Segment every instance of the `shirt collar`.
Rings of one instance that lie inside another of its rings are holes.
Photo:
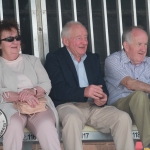
[[[130,61],[130,60],[127,56],[124,50],[121,50],[121,61],[125,63],[131,62]]]
[[[67,49],[73,61],[76,61],[76,59],[75,59],[73,54]],[[87,55],[85,54],[81,57],[81,61],[79,62],[82,62],[86,59]]]

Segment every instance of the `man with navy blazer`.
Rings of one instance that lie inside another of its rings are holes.
[[[87,36],[87,31],[85,27],[79,22],[74,21],[70,21],[64,26],[61,34],[64,47],[59,49],[56,52],[47,54],[46,60],[45,67],[51,80],[52,86],[50,95],[57,109],[62,127],[62,138],[65,150],[82,150],[82,143],[81,139],[82,135],[82,130],[86,124],[87,125],[91,126],[100,131],[104,133],[111,133],[117,150],[134,150],[134,146],[132,136],[132,123],[130,118],[127,113],[119,110],[112,106],[104,106],[107,101],[107,91],[100,67],[99,58],[98,54],[93,54],[86,51],[88,43]]]
[[[59,50],[52,54],[50,52],[47,56],[46,63],[46,68],[50,78],[53,86],[50,95],[54,102],[55,106],[68,102],[86,102],[88,98],[83,95],[85,88],[85,87],[80,88],[79,84],[78,77],[75,66],[69,53],[66,48],[67,47],[62,47],[64,48],[60,48]],[[103,79],[102,76],[100,68],[99,58],[98,54],[93,54],[89,52],[86,52],[87,57],[86,58],[84,62],[84,64],[88,80],[90,86],[91,84],[98,85],[103,85],[103,89],[107,94],[107,90]],[[59,69],[55,66],[58,66],[59,64]],[[50,70],[49,68],[50,66]]]

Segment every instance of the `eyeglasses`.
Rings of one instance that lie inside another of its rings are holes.
[[[0,40],[1,41],[13,42],[15,38],[18,42],[19,41],[21,40],[21,35],[20,35],[13,37],[11,36]]]

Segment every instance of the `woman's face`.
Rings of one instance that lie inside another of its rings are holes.
[[[6,41],[1,41],[0,48],[2,51],[2,56],[3,58],[11,61],[12,60],[14,60],[18,58],[20,50],[20,46],[21,42],[20,39],[18,42],[15,38],[14,41],[10,42]],[[3,39],[10,37],[14,37],[18,36],[17,30],[13,28],[12,29],[11,31],[3,31],[0,39],[2,40]]]

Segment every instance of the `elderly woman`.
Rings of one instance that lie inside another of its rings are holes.
[[[4,112],[7,118],[8,122],[7,130],[3,136],[3,146],[4,150],[22,150],[22,143],[24,136],[24,128],[25,126],[36,136],[40,143],[42,150],[60,150],[60,143],[59,143],[57,131],[55,127],[55,122],[57,118],[57,113],[53,104],[51,100],[48,96],[51,86],[49,78],[39,59],[33,56],[23,54],[19,54],[21,45],[21,38],[17,22],[12,20],[4,20],[0,22],[0,52],[1,50],[0,64],[0,109]],[[39,104],[38,98],[45,96],[47,103],[48,109],[45,111],[37,113],[32,116],[23,114],[19,114],[15,108],[13,102],[20,101],[24,101],[28,103],[32,108]]]

